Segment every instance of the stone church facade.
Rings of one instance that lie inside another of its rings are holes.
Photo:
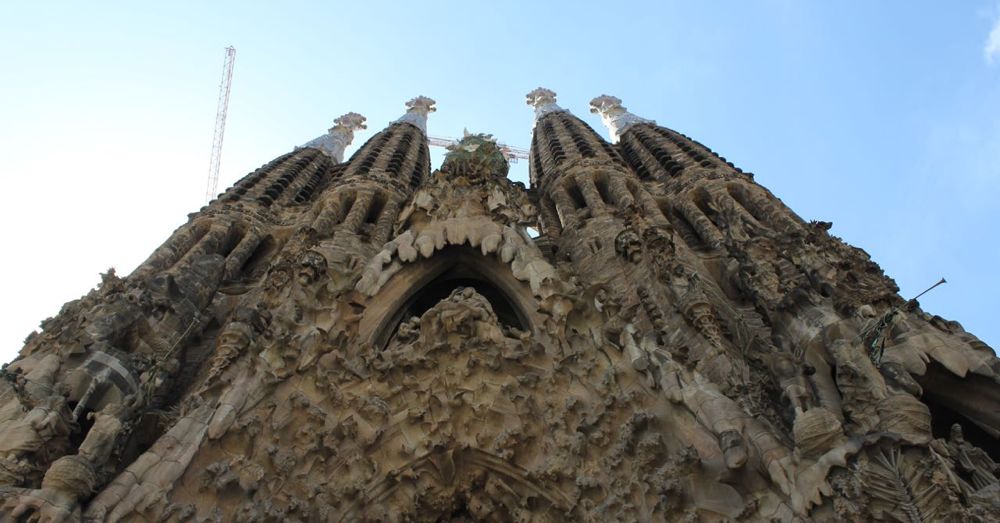
[[[329,133],[265,164],[198,211],[128,277],[105,274],[101,286],[44,322],[0,379],[0,521],[904,521],[999,520],[1000,362],[991,349],[956,323],[924,312],[915,300],[906,301],[867,254],[827,234],[830,223],[804,221],[740,169],[685,135],[633,115],[615,97],[601,96],[590,103],[611,131],[608,142],[540,87],[526,97],[536,114],[530,157],[531,188],[508,180],[505,153],[488,135],[468,135],[451,148],[439,170],[431,171],[426,125],[434,100],[415,97],[404,116],[375,135],[346,162],[342,154],[365,119],[353,112],[338,119]]]

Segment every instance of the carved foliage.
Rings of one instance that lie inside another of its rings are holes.
[[[940,464],[925,450],[886,445],[869,448],[861,462],[861,479],[867,501],[867,511],[874,520],[899,521],[913,523],[953,520],[958,503],[946,469],[942,469]]]

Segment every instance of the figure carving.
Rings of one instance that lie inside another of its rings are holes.
[[[783,397],[790,402],[797,416],[801,414],[813,406],[812,395],[806,377],[816,371],[810,367],[797,361],[793,355],[783,352],[770,353],[770,369],[782,390]]]
[[[1000,483],[1000,468],[989,456],[986,452],[965,440],[961,424],[955,423],[951,428],[947,446],[951,457],[955,464],[959,477],[971,485],[972,490],[982,490]]]
[[[31,454],[41,452],[45,455],[47,442],[61,439],[71,432],[74,421],[63,396],[55,394],[45,398],[23,415],[0,422],[0,455],[5,461],[16,462]]]
[[[844,411],[849,423],[849,432],[864,434],[876,428],[879,422],[878,409],[880,403],[887,395],[879,374],[863,349],[844,340],[835,340],[830,349],[836,364],[836,383],[844,399]]]
[[[40,489],[23,491],[7,502],[4,507],[14,517],[31,514],[41,521],[61,522],[80,518],[79,504],[90,497],[98,484],[99,472],[109,459],[117,438],[123,427],[122,419],[127,411],[123,406],[112,403],[99,412],[89,414],[94,421],[76,454],[63,456],[53,462],[44,475]]]
[[[226,324],[219,336],[215,353],[212,357],[209,370],[205,380],[206,386],[210,385],[219,378],[232,363],[244,354],[254,341],[257,332],[262,328],[264,320],[256,310],[242,306],[234,313],[232,321]]]
[[[299,260],[299,267],[296,274],[296,278],[299,285],[305,287],[310,285],[326,273],[327,263],[323,255],[315,251],[307,250],[302,255]]]
[[[639,263],[642,258],[642,243],[637,232],[630,228],[625,228],[615,237],[615,249],[618,254],[627,261],[634,263]]]

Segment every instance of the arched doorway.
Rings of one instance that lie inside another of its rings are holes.
[[[488,299],[501,324],[537,334],[535,316],[537,308],[534,297],[526,284],[515,279],[509,267],[495,257],[482,255],[478,250],[468,247],[447,247],[435,253],[431,258],[408,264],[387,282],[369,304],[361,323],[360,336],[379,349],[384,348],[397,330],[401,322],[413,316],[419,316],[459,287],[471,287]]]

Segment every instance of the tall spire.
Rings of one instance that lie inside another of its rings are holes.
[[[397,123],[408,123],[418,127],[426,136],[427,130],[427,117],[430,112],[436,111],[436,101],[428,97],[420,95],[406,102],[407,112],[395,122]]]
[[[526,94],[526,103],[535,108],[535,120],[538,120],[547,114],[554,112],[568,112],[556,104],[556,92],[542,87],[539,87]]]
[[[616,97],[608,95],[602,95],[595,98],[590,101],[591,111],[600,115],[603,123],[609,130],[609,134],[612,142],[617,142],[622,134],[630,127],[637,124],[644,123],[655,124],[654,121],[641,118],[629,112],[626,108],[622,106],[622,100]]]
[[[312,147],[322,151],[339,163],[343,161],[344,152],[347,146],[351,144],[354,136],[354,131],[368,128],[365,124],[366,117],[354,112],[349,112],[334,120],[334,126],[329,129],[327,133],[303,145],[303,148]]]

